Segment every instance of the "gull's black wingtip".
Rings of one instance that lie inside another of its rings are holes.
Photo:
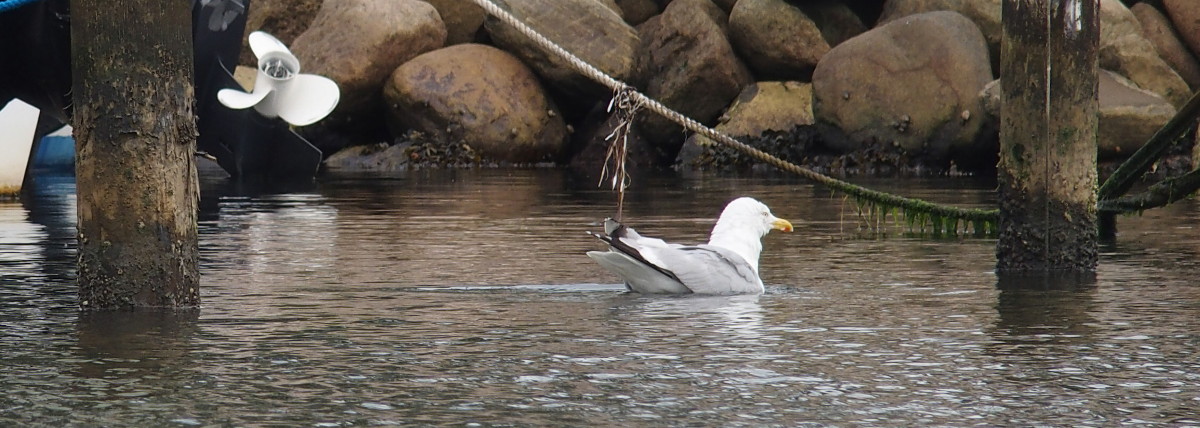
[[[586,231],[587,234],[607,243],[612,246],[612,239],[611,237],[594,232],[590,231]]]

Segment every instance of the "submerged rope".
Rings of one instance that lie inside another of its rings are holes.
[[[953,224],[957,225],[958,221],[951,222],[946,220],[962,220],[973,224],[977,233],[993,228],[999,217],[999,210],[967,209],[943,205],[873,190],[827,176],[787,161],[757,149],[702,124],[668,107],[638,91],[631,86],[614,78],[571,53],[539,33],[490,0],[471,0],[477,5],[502,22],[513,27],[545,49],[564,59],[577,71],[612,90],[616,94],[629,97],[633,105],[645,108],[691,131],[780,169],[819,183],[829,188],[852,196],[862,202],[877,204],[885,208],[880,210],[884,215],[892,208],[898,208],[908,219],[919,218],[922,228],[927,220],[937,229]]]

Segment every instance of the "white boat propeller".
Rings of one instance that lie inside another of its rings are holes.
[[[300,65],[298,60],[283,43],[271,35],[257,30],[248,36],[249,44],[258,61],[257,74],[253,90],[249,93],[233,89],[222,89],[217,94],[219,102],[232,109],[242,109],[253,107],[262,115],[269,118],[279,117],[295,126],[305,126],[316,122],[327,116],[336,106],[340,97],[340,92],[336,83],[326,77],[309,74],[300,74]]]

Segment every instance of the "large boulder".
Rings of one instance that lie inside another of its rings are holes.
[[[256,60],[247,43],[247,38],[250,33],[256,31],[264,31],[274,36],[286,45],[291,45],[295,38],[308,29],[321,7],[323,0],[256,0],[249,9],[246,21],[245,33],[242,39],[243,44],[238,64],[256,67]]]
[[[626,81],[635,76],[638,41],[637,32],[607,5],[595,0],[499,0],[503,7],[524,23],[563,48],[616,79]],[[485,27],[496,45],[516,55],[553,86],[573,95],[604,95],[611,91],[576,71],[566,60],[536,44],[533,39],[490,15],[485,22]]]
[[[991,67],[998,74],[1000,55],[1000,44],[1003,32],[1001,17],[1002,5],[1001,0],[888,0],[884,6],[877,24],[882,25],[903,17],[919,13],[943,10],[957,12],[970,19],[978,26],[987,43]]]
[[[738,139],[762,137],[764,133],[772,131],[783,132],[789,131],[799,126],[806,126],[815,124],[812,108],[812,84],[794,81],[766,81],[752,84],[743,89],[735,101],[719,119],[714,129],[720,132]],[[708,145],[716,143],[704,136],[692,135],[686,144]]]
[[[1143,145],[1146,141],[1175,115],[1176,109],[1166,100],[1151,92],[1140,89],[1134,84],[1120,75],[1102,69],[1099,78],[1099,98],[1098,153],[1101,158],[1116,157],[1128,157]]]
[[[1163,0],[1162,4],[1180,37],[1187,45],[1193,54],[1200,54],[1200,2],[1193,0]]]
[[[922,153],[940,159],[953,152],[971,150],[978,140],[982,125],[978,93],[991,79],[985,39],[974,22],[955,12],[939,11],[907,16],[871,30],[832,49],[817,66],[813,76],[814,114],[823,131],[826,143],[836,150],[851,151],[873,144],[889,144],[897,146],[909,153]]]
[[[1106,159],[1129,156],[1143,145],[1152,135],[1175,115],[1176,109],[1167,101],[1154,93],[1140,89],[1132,82],[1116,73],[1106,70],[1100,70],[1098,77],[1098,92],[1099,111],[1097,148],[1099,158]],[[1000,80],[988,84],[980,94],[987,116],[998,128],[1002,98]]]
[[[811,133],[814,122],[812,110],[812,86],[808,83],[792,81],[770,81],[752,84],[746,87],[719,120],[714,129],[747,144],[755,144],[776,135],[791,135],[802,128]],[[719,154],[732,152],[703,135],[694,134],[685,141],[678,155],[677,164],[685,166],[706,168],[715,167],[737,167],[743,155],[723,156]],[[756,147],[777,156],[794,159],[793,154],[804,153],[808,147],[800,142],[781,138],[780,143],[788,146]]]
[[[423,54],[398,67],[391,76],[383,91],[388,107],[388,117],[392,128],[398,130],[416,130],[444,144],[465,144],[488,159],[518,163],[527,163],[556,160],[563,152],[567,134],[562,115],[548,98],[534,73],[513,55],[489,46],[477,44],[460,44]]]
[[[751,68],[760,76],[771,78],[796,79],[809,79],[814,66],[830,48],[817,25],[799,8],[783,0],[738,0],[729,15],[729,31],[731,40]]]
[[[1142,28],[1133,14],[1120,0],[1100,0],[1100,38],[1099,61],[1100,67],[1117,72],[1135,83],[1141,88],[1162,96],[1178,108],[1184,105],[1190,96],[1190,91],[1187,84],[1159,55],[1154,46],[1142,34]]]
[[[476,35],[482,27],[484,19],[486,15],[483,9],[470,0],[423,0],[436,8],[447,30],[446,45],[475,42]]]
[[[1154,47],[1142,34],[1142,30],[1132,12],[1118,0],[1100,0],[1100,66],[1115,71],[1127,77],[1142,88],[1163,96],[1178,107],[1186,101],[1189,94],[1186,83],[1158,54]],[[1002,0],[888,0],[881,15],[880,23],[886,23],[910,14],[935,10],[950,10],[962,13],[978,25],[988,41],[993,70],[998,70],[1000,41],[1003,31],[1001,23]]]
[[[1139,3],[1130,8],[1140,24],[1144,37],[1152,43],[1163,60],[1169,64],[1191,88],[1200,88],[1200,64],[1179,38],[1168,18],[1156,8],[1147,3]]]
[[[624,12],[621,6],[617,4],[616,0],[595,0],[614,12],[624,20]]]
[[[639,26],[648,74],[647,95],[688,117],[710,125],[743,87],[753,82],[752,77],[745,65],[741,63],[727,39],[724,25],[726,17],[723,11],[709,0],[673,0],[663,12]],[[682,142],[681,128],[653,113],[643,113],[639,124],[647,140],[656,147],[663,163],[672,163]]]
[[[297,38],[291,48],[300,61],[304,72],[325,76],[337,82],[341,92],[341,100],[333,115],[345,117],[364,113],[377,108],[381,89],[388,76],[401,64],[418,55],[444,46],[447,32],[436,9],[428,3],[416,0],[326,0],[311,27]]]

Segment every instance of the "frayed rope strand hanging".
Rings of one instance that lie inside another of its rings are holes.
[[[622,220],[624,196],[630,182],[626,166],[628,151],[628,140],[637,112],[642,105],[631,96],[632,88],[625,87],[620,90],[616,91],[608,106],[608,112],[617,115],[617,125],[614,129],[605,139],[609,144],[601,173],[601,179],[598,185],[603,186],[606,179],[611,179],[611,188],[618,192],[618,198],[616,214],[614,218],[618,221]],[[612,167],[611,178],[609,178],[609,171],[610,163]]]
[[[987,229],[993,229],[999,217],[999,210],[966,209],[942,205],[872,190],[830,177],[791,163],[747,145],[681,114],[648,97],[572,54],[523,23],[491,0],[471,0],[495,18],[517,30],[543,48],[568,62],[575,70],[612,90],[619,96],[628,95],[639,107],[643,107],[691,131],[705,136],[721,144],[743,153],[760,161],[824,185],[830,188],[883,207],[898,208],[906,215],[921,213],[934,217],[959,219],[982,223]]]

